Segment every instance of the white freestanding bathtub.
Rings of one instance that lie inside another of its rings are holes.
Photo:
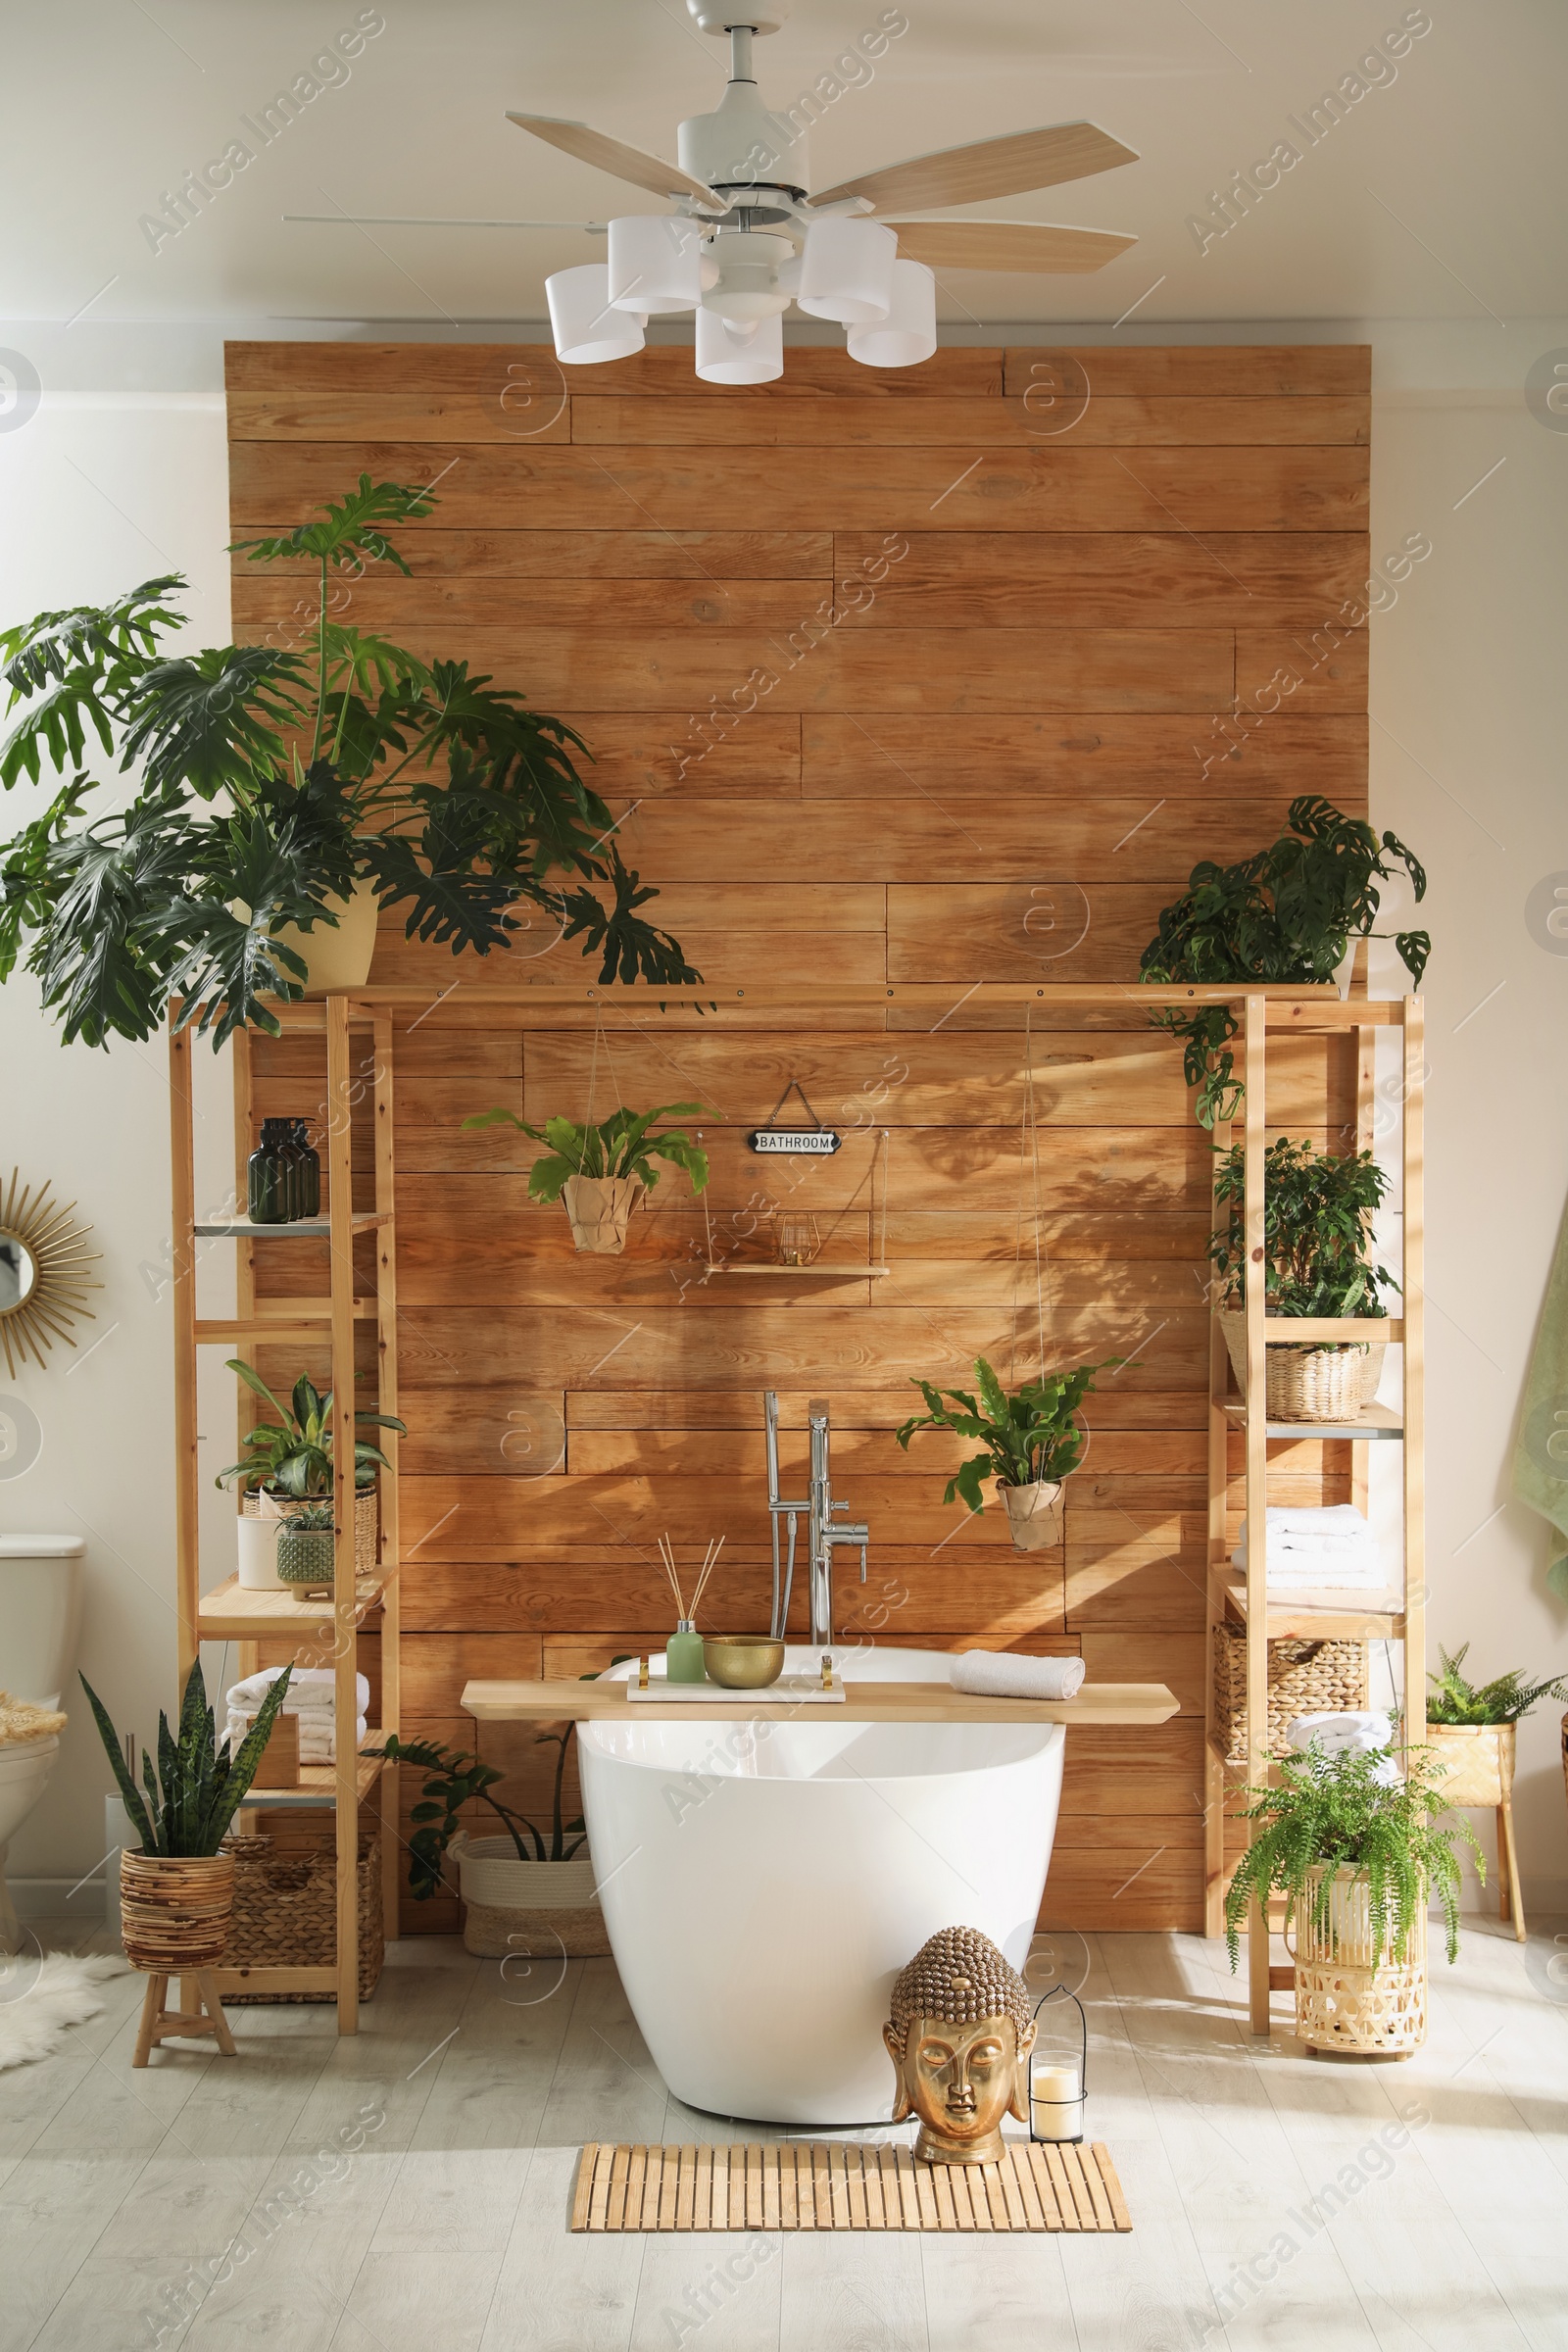
[[[746,1724],[716,1708],[711,1722],[582,1722],[578,1732],[585,1818],[612,1948],[637,2023],[668,2087],[687,2104],[729,2117],[827,2127],[888,2118],[894,2078],[881,2035],[894,1977],[933,1933],[952,1924],[979,1928],[1022,1968],[1046,1882],[1060,1790],[1064,1736],[1062,1726],[841,1722],[831,1707],[808,1707],[787,1722]],[[834,1648],[835,1668],[851,1681],[947,1681],[944,1653],[880,1647],[859,1653]],[[791,1647],[785,1673],[819,1670],[820,1652]]]

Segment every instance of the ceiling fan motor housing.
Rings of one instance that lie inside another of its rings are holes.
[[[684,120],[678,129],[678,159],[683,171],[711,188],[742,203],[749,188],[762,192],[763,202],[755,208],[760,214],[765,207],[765,190],[779,189],[801,198],[808,187],[808,150],[805,127],[767,110],[755,83],[731,80],[716,111]]]

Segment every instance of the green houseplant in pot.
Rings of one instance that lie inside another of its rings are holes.
[[[427,1740],[402,1740],[390,1733],[380,1753],[427,1773],[420,1800],[412,1810],[410,1884],[417,1900],[442,1892],[444,1867],[449,1858],[457,1865],[465,1914],[466,1948],[486,1957],[606,1954],[610,1949],[581,1818],[564,1819],[564,1773],[574,1727],[568,1724],[562,1732],[541,1734],[533,1744],[556,1749],[549,1827],[543,1830],[493,1792],[506,1776],[474,1755]],[[502,1834],[472,1838],[461,1824],[462,1809],[474,1801],[488,1807],[502,1825]]]
[[[1457,1956],[1460,1870],[1453,1839],[1462,1833],[1480,1859],[1470,1831],[1438,1826],[1444,1800],[1424,1753],[1405,1751],[1402,1774],[1391,1750],[1328,1754],[1316,1749],[1280,1760],[1278,1786],[1251,1789],[1242,1817],[1262,1826],[1237,1865],[1225,1898],[1225,1931],[1233,1970],[1239,1963],[1239,1937],[1253,1900],[1265,1908],[1274,1891],[1287,1897],[1287,1936],[1295,1930],[1297,2035],[1311,2048],[1397,2057],[1406,2055],[1426,2037],[1427,1903],[1436,1893],[1444,1915],[1447,1959]]]
[[[1142,952],[1139,976],[1147,983],[1214,985],[1322,982],[1334,979],[1356,939],[1387,936],[1373,929],[1381,902],[1377,885],[1403,869],[1418,903],[1425,895],[1426,873],[1414,854],[1394,835],[1343,814],[1321,796],[1300,796],[1289,805],[1287,831],[1268,847],[1227,868],[1205,859],[1193,867],[1187,891],[1159,913],[1156,936]],[[1235,1118],[1243,1094],[1230,1046],[1240,1026],[1228,1005],[1205,1005],[1191,1010],[1161,1009],[1152,1021],[1183,1038],[1186,1081],[1197,1090],[1197,1117],[1206,1127]],[[1428,933],[1413,931],[1395,934],[1395,947],[1417,987],[1431,951]]]
[[[334,1504],[330,1501],[305,1504],[278,1525],[275,1542],[275,1573],[278,1582],[292,1589],[297,1599],[305,1600],[334,1586],[336,1528]]]
[[[411,567],[387,532],[427,517],[437,503],[431,490],[361,476],[358,486],[290,532],[241,542],[231,551],[312,582],[301,621],[272,632],[288,641],[183,652],[163,641],[184,626],[176,573],[150,579],[106,607],[50,611],[0,634],[0,659],[18,719],[0,747],[0,784],[63,777],[47,808],[0,850],[0,981],[24,953],[68,1042],[151,1037],[172,998],[219,1044],[241,1026],[278,1032],[275,1001],[366,979],[378,906],[406,911],[407,936],[480,955],[506,948],[530,910],[601,956],[600,978],[680,984],[701,977],[638,910],[652,896],[609,842],[616,819],[573,764],[583,739],[461,661],[429,662],[344,618],[368,570]],[[310,968],[323,946],[334,951],[333,968]],[[589,884],[610,884],[608,906]],[[108,776],[89,772],[101,752]]]
[[[241,1491],[239,1582],[246,1589],[266,1589],[278,1583],[276,1548],[279,1524],[312,1504],[330,1503],[334,1491],[331,1391],[322,1395],[303,1373],[294,1383],[289,1405],[283,1404],[253,1367],[240,1359],[228,1359],[227,1367],[271,1408],[277,1419],[262,1423],[245,1435],[246,1456],[218,1474],[215,1485],[237,1483]],[[357,1572],[371,1575],[377,1560],[376,1472],[390,1466],[384,1453],[368,1440],[355,1445],[355,1540]],[[356,1425],[387,1428],[406,1436],[406,1425],[397,1418],[366,1411],[355,1413]]]
[[[682,1129],[654,1130],[658,1120],[674,1117],[718,1116],[698,1102],[676,1102],[638,1112],[622,1107],[599,1125],[579,1125],[564,1117],[550,1118],[541,1129],[529,1124],[508,1108],[498,1107],[467,1117],[463,1124],[470,1130],[505,1124],[551,1148],[529,1170],[529,1198],[544,1203],[564,1202],[576,1251],[618,1254],[624,1250],[630,1215],[645,1194],[661,1181],[653,1160],[660,1158],[687,1172],[694,1194],[702,1192],[710,1178],[707,1152]]]
[[[896,1431],[897,1442],[906,1451],[916,1429],[935,1428],[979,1441],[981,1449],[964,1460],[948,1483],[943,1498],[948,1504],[960,1497],[972,1514],[984,1510],[983,1480],[992,1479],[1008,1517],[1014,1548],[1031,1551],[1060,1544],[1063,1533],[1061,1484],[1079,1466],[1086,1439],[1075,1418],[1084,1396],[1094,1390],[1097,1371],[1123,1363],[1119,1357],[1027,1383],[1009,1396],[984,1357],[976,1360],[977,1394],[940,1390],[924,1380],[915,1380],[929,1410],[909,1419]]]
[[[1526,1937],[1514,1841],[1511,1790],[1516,1769],[1516,1726],[1544,1697],[1568,1703],[1568,1677],[1528,1683],[1522,1670],[1511,1670],[1477,1689],[1462,1672],[1470,1645],[1467,1642],[1452,1656],[1440,1646],[1441,1672],[1429,1675],[1426,1743],[1436,1767],[1442,1771],[1437,1792],[1446,1808],[1494,1808],[1497,1822],[1499,1917],[1511,1917],[1518,1941]]]
[[[1370,1152],[1343,1154],[1317,1152],[1310,1143],[1279,1138],[1264,1153],[1264,1309],[1268,1317],[1375,1320],[1389,1315],[1383,1293],[1397,1293],[1399,1284],[1372,1255],[1372,1222],[1389,1181]],[[1267,1412],[1271,1419],[1329,1422],[1353,1418],[1374,1397],[1386,1353],[1385,1344],[1357,1340],[1267,1348]],[[1246,1175],[1244,1147],[1237,1146],[1219,1158],[1214,1197],[1224,1223],[1210,1236],[1209,1253],[1218,1277],[1216,1306],[1238,1383],[1245,1391]]]
[[[236,1754],[220,1753],[199,1658],[186,1681],[176,1738],[160,1712],[156,1768],[150,1751],[142,1749],[144,1793],[137,1788],[112,1719],[84,1676],[80,1677],[132,1828],[141,1840],[139,1852],[126,1848],[121,1858],[122,1941],[133,1966],[159,1974],[212,1967],[222,1954],[233,1898],[234,1857],[219,1850],[234,1815],[250,1788],[288,1688],[291,1670],[286,1668],[273,1684]]]

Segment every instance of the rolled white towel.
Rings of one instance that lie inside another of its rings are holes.
[[[1074,1698],[1088,1671],[1081,1656],[1039,1656],[975,1648],[955,1654],[949,1663],[952,1688],[974,1694],[1010,1696],[1058,1701]]]
[[[1303,1753],[1315,1748],[1324,1753],[1372,1752],[1391,1747],[1395,1734],[1389,1714],[1370,1709],[1312,1713],[1294,1718],[1287,1727],[1287,1741],[1292,1748]]]

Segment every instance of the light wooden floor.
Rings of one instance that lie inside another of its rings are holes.
[[[0,2352],[237,2352],[274,2344],[283,2352],[646,2352],[699,2343],[705,2352],[948,2352],[1062,2345],[1108,2351],[1568,2352],[1568,1984],[1551,1982],[1552,1922],[1528,1957],[1489,1922],[1472,1923],[1457,1969],[1435,1965],[1433,2033],[1423,2053],[1402,2066],[1346,2067],[1306,2060],[1281,2030],[1270,2048],[1251,2044],[1221,1947],[1170,1936],[1089,1939],[1092,2132],[1111,2144],[1136,2225],[1130,2238],[570,2237],[564,2224],[576,2150],[582,2139],[695,2139],[729,2135],[669,2097],[647,2057],[609,1961],[567,1964],[509,1981],[445,1937],[397,1945],[358,2039],[337,2041],[327,2009],[237,2010],[238,2061],[173,2048],[130,2069],[140,1978],[114,1982],[107,2010],[52,2059],[0,2076]]]

